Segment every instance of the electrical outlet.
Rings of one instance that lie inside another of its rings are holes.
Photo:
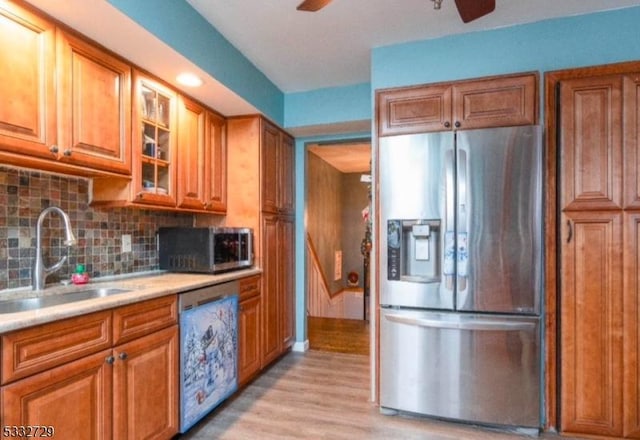
[[[131,235],[129,234],[123,234],[121,238],[122,253],[132,252],[132,248]]]

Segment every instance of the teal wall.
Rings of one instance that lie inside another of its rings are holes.
[[[478,32],[373,49],[372,54],[372,89],[460,79],[515,72],[536,70],[541,72],[560,69],[640,59],[640,6],[613,11],[558,19],[482,32]]]
[[[284,125],[284,94],[238,50],[227,41],[225,37],[214,28],[187,3],[183,0],[107,0],[114,6],[175,50],[180,53],[258,109],[269,118],[280,125]]]
[[[338,123],[349,121],[369,120],[371,116],[371,85],[367,83],[348,86],[321,89],[305,92],[285,94],[285,128],[291,128],[305,126]]]

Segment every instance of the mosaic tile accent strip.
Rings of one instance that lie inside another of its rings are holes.
[[[153,270],[158,269],[158,258],[156,246],[156,230],[162,226],[192,226],[194,217],[190,214],[127,208],[95,208],[88,205],[89,179],[51,174],[22,169],[0,166],[0,290],[30,286],[32,265],[35,256],[36,230],[37,219],[42,210],[50,206],[58,206],[69,215],[74,233],[79,242],[68,249],[63,243],[64,232],[61,218],[55,212],[47,216],[43,224],[43,252],[47,267],[54,265],[64,254],[69,258],[60,271],[47,277],[48,284],[69,278],[77,264],[84,264],[87,271],[92,278]],[[121,238],[122,234],[130,234],[132,238],[132,253],[121,253]]]

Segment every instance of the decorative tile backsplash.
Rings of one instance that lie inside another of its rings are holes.
[[[31,286],[31,273],[35,253],[37,220],[41,211],[50,206],[58,206],[69,215],[73,231],[79,242],[69,249],[63,243],[64,233],[62,219],[55,213],[50,213],[43,221],[43,253],[47,267],[53,265],[64,255],[68,255],[67,261],[59,271],[47,277],[47,284],[69,278],[77,264],[84,264],[87,271],[92,278],[103,276],[124,274],[158,269],[158,256],[156,246],[156,232],[159,226],[192,226],[194,217],[189,214],[126,208],[95,208],[88,205],[89,179],[43,173],[29,170],[0,166],[0,290]],[[121,253],[121,237],[124,233],[132,236],[132,252]]]

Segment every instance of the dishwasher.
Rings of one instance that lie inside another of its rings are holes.
[[[237,322],[239,285],[237,281],[231,281],[185,292],[179,295],[180,325],[180,433],[185,432],[237,390],[237,343],[238,327]]]

